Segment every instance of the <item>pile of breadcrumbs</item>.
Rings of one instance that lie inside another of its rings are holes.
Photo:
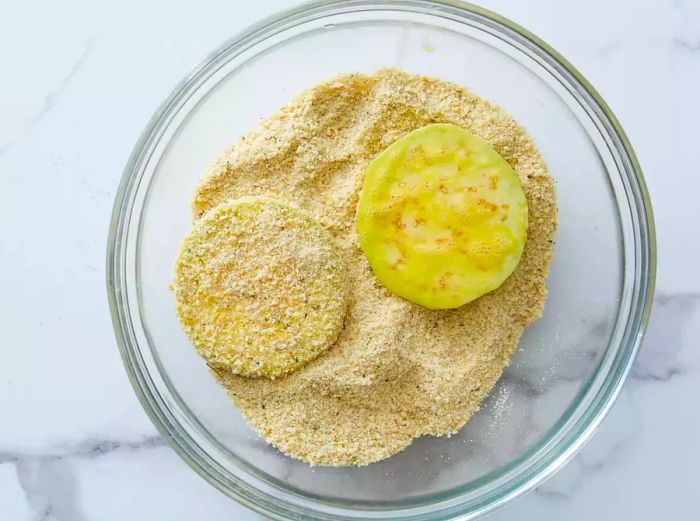
[[[211,371],[254,429],[282,452],[314,465],[363,465],[389,457],[406,447],[416,436],[453,434],[467,422],[499,377],[527,324],[540,316],[546,296],[545,284],[552,250],[556,219],[555,191],[545,163],[522,128],[503,111],[454,84],[392,70],[382,70],[372,75],[356,74],[343,75],[307,89],[224,152],[198,186],[193,203],[195,219],[219,204],[241,196],[264,195],[282,198],[300,208],[330,232],[347,266],[350,288],[344,325],[335,344],[325,353],[289,375],[276,379],[240,377],[219,367]],[[359,245],[355,224],[355,212],[365,170],[372,159],[395,140],[425,124],[451,122],[485,139],[519,174],[529,205],[529,234],[520,265],[500,288],[458,309],[431,311],[389,294],[373,274]]]

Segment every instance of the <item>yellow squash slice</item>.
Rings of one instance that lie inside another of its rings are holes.
[[[452,124],[432,124],[413,131],[395,142],[375,158],[368,167],[357,211],[357,228],[361,246],[376,276],[390,291],[410,301],[431,309],[456,308],[498,288],[514,270],[519,262],[527,236],[527,201],[517,174],[505,160],[482,139]]]
[[[175,263],[174,290],[177,315],[187,335],[201,356],[214,368],[221,368],[243,376],[275,378],[299,368],[331,347],[342,329],[349,290],[345,263],[330,234],[310,217],[279,199],[264,197],[243,197],[215,207],[198,220],[183,242]]]

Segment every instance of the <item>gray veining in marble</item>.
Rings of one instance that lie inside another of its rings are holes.
[[[16,142],[31,131],[54,107],[57,101],[60,97],[71,81],[78,73],[87,59],[96,41],[92,38],[87,44],[75,62],[60,80],[57,85],[44,96],[41,108],[34,114],[27,118],[21,128],[9,140],[4,143],[0,143],[0,157]]]

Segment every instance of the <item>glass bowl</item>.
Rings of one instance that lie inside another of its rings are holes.
[[[637,160],[616,118],[587,81],[554,50],[518,25],[480,8],[458,2],[349,0],[308,4],[265,20],[224,44],[183,80],[155,114],[134,149],[116,197],[110,232],[107,263],[108,290],[114,326],[126,369],[140,401],[163,436],[192,468],[217,488],[248,507],[277,519],[471,519],[532,488],[563,465],[588,439],[614,401],[637,352],[651,306],[655,267],[654,231],[650,203]],[[313,468],[276,452],[250,429],[189,344],[176,319],[170,285],[172,264],[181,239],[191,227],[189,203],[197,180],[218,154],[304,87],[343,72],[371,72],[386,65],[455,82],[506,109],[533,136],[557,183],[559,226],[549,285],[549,297],[543,318],[527,329],[513,360],[479,412],[458,434],[448,438],[423,437],[390,459],[361,468]]]

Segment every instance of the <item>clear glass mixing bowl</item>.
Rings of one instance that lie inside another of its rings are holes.
[[[564,464],[593,432],[613,402],[634,359],[650,309],[655,267],[654,233],[650,203],[633,150],[611,111],[585,79],[555,51],[518,25],[480,8],[456,2],[351,0],[308,4],[263,21],[219,48],[178,85],[147,126],[128,163],[115,203],[108,250],[108,289],[114,325],[126,368],[144,408],[170,445],[206,480],[238,501],[275,519],[470,519],[530,489]],[[528,130],[545,158],[556,181],[560,220],[545,315],[526,331],[512,362],[478,414],[452,438],[421,438],[395,457],[363,468],[313,468],[278,453],[251,431],[189,344],[176,319],[170,290],[171,266],[180,241],[191,226],[189,203],[197,180],[220,151],[306,86],[340,73],[372,70],[388,66],[453,81],[502,106]]]

